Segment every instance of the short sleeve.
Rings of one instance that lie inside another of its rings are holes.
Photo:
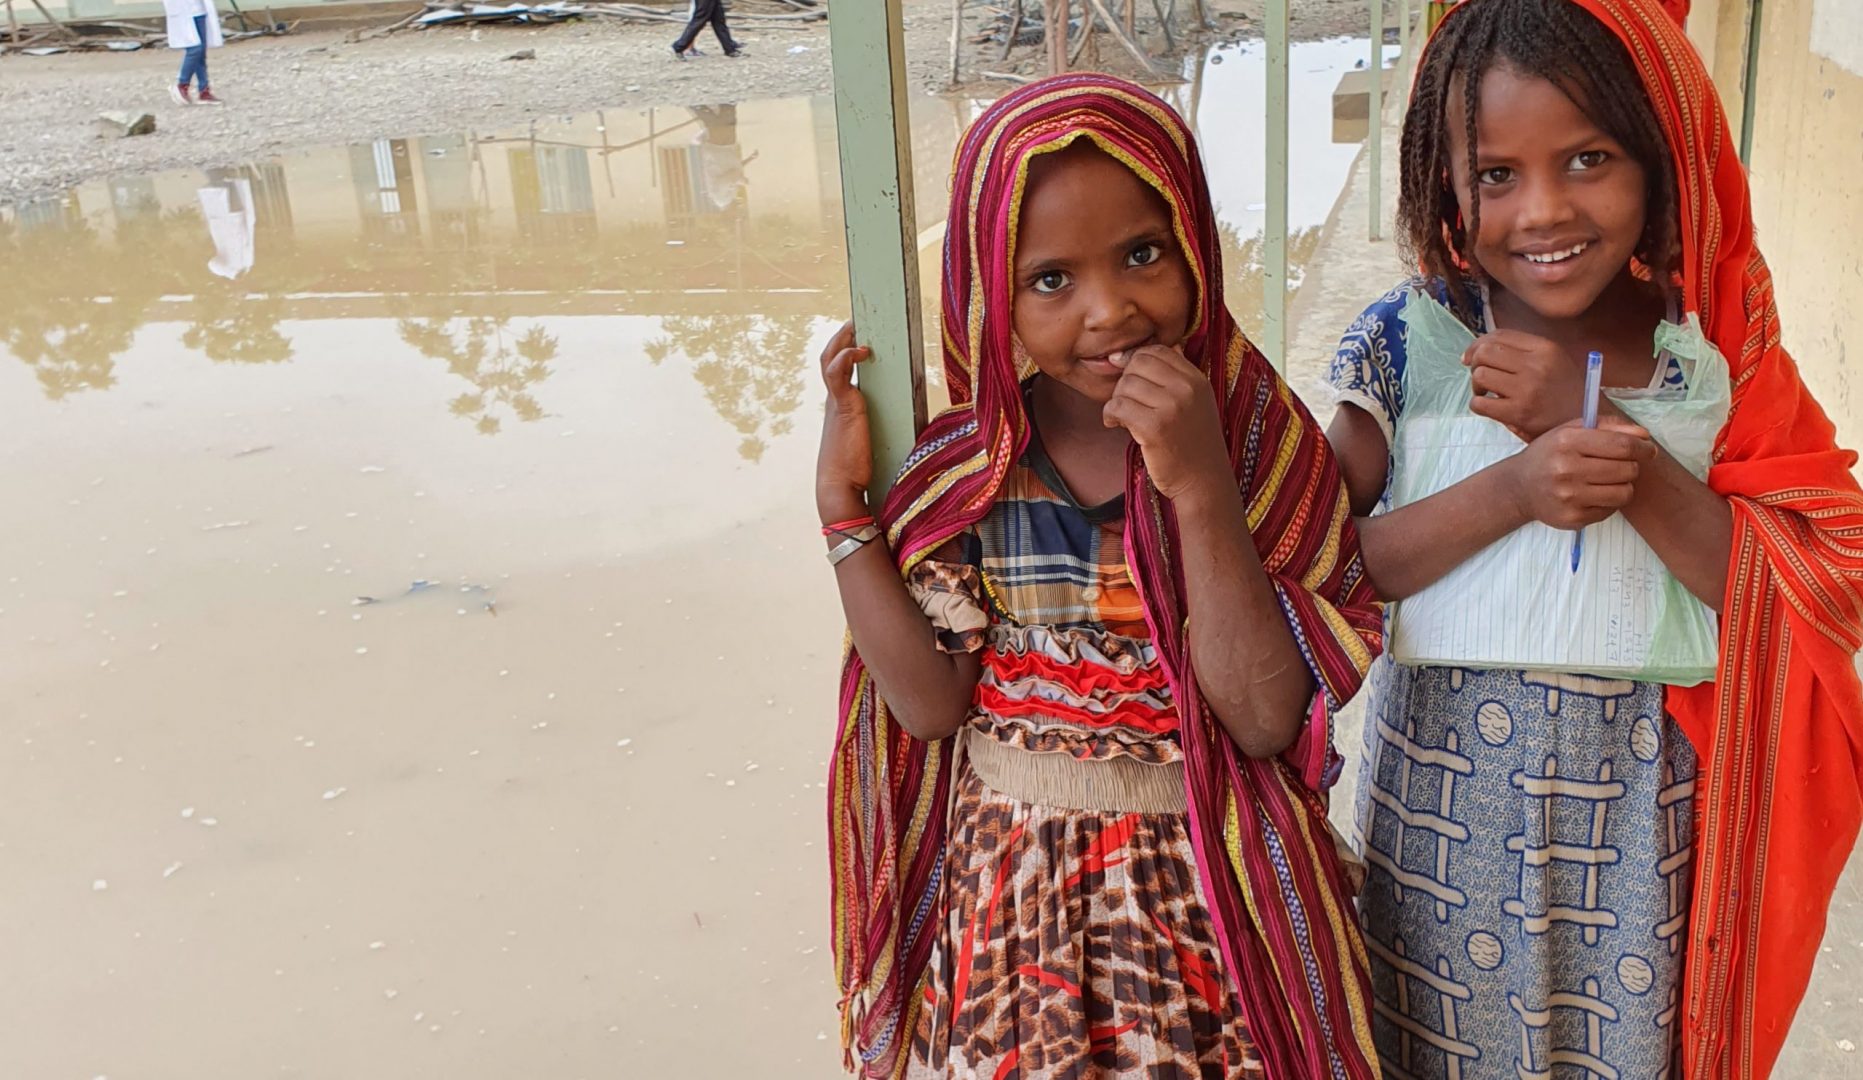
[[[989,623],[981,574],[977,561],[967,557],[972,545],[955,543],[938,552],[939,557],[924,559],[909,571],[906,583],[912,597],[933,625],[938,647],[943,652],[955,654],[974,653],[983,647]]]
[[[1415,284],[1408,283],[1392,291],[1365,309],[1344,333],[1332,362],[1329,379],[1334,403],[1354,405],[1375,418],[1390,446],[1396,422],[1402,410],[1402,378],[1405,359],[1404,328],[1401,317],[1405,302]]]

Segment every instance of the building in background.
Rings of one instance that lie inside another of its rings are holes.
[[[1863,4],[1853,0],[1696,0],[1688,28],[1710,66],[1748,164],[1758,238],[1775,278],[1785,342],[1811,388],[1837,424],[1842,445],[1863,447],[1863,374],[1851,370],[1846,350],[1854,343],[1863,362],[1863,334],[1850,343],[1863,292],[1863,174]]]

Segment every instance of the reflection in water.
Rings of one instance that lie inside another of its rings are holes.
[[[536,421],[545,413],[528,389],[549,376],[549,362],[557,357],[558,340],[538,325],[519,335],[509,328],[507,319],[477,317],[457,320],[403,319],[396,324],[401,340],[426,356],[444,361],[451,373],[470,382],[476,388],[453,399],[448,406],[453,414],[471,420],[479,434],[496,435],[502,428],[501,414],[507,414],[522,422]]]
[[[789,434],[802,399],[809,362],[809,347],[819,320],[809,315],[765,316],[743,314],[705,317],[672,316],[662,320],[663,336],[647,341],[644,352],[657,365],[676,352],[688,357],[713,409],[743,437],[738,449],[743,459],[760,462],[771,440]]]
[[[35,812],[0,835],[0,924],[24,927],[8,957],[40,978],[0,984],[3,1076],[141,1076],[183,1059],[197,1076],[419,1077],[494,1080],[537,1075],[540,1044],[562,1075],[687,1075],[699,1044],[711,1075],[796,1080],[834,1074],[832,976],[821,952],[823,731],[842,621],[810,538],[814,348],[848,309],[831,106],[816,100],[542,121],[523,133],[385,140],[226,171],[131,178],[0,211],[0,458],[0,565],[1,791]],[[1212,158],[1232,301],[1246,320],[1260,289],[1255,157]],[[952,144],[973,103],[914,102],[921,230],[935,238]],[[1211,86],[1201,100],[1206,145],[1227,139],[1250,105]],[[356,596],[402,594],[413,581],[439,583],[405,604],[354,606]],[[458,590],[496,586],[498,618]],[[782,612],[777,634],[746,625],[747,611]],[[107,1016],[110,1040],[84,1037]]]

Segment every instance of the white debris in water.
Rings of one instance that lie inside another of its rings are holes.
[[[201,531],[207,532],[250,527],[253,523],[249,520],[236,520],[213,524],[203,527]]]
[[[628,747],[634,741],[630,738],[622,738],[617,741],[616,746],[623,748]]]
[[[103,879],[95,879],[92,884],[92,888],[94,892],[100,892],[107,891],[108,887],[108,882]]]
[[[381,466],[371,465],[361,467],[360,472],[364,474],[378,474],[383,473],[387,470]]]
[[[747,773],[757,771],[760,767],[757,763],[753,762],[747,764],[745,770]]]
[[[163,879],[170,878],[183,867],[183,863],[178,860],[165,869],[162,874]]]
[[[326,801],[334,800],[346,793],[347,787],[337,787],[324,792],[322,798]]]
[[[364,646],[358,646],[355,651],[356,655],[366,655],[369,651],[368,647]]]
[[[185,807],[180,811],[180,816],[184,819],[188,819],[192,818],[195,812],[195,808],[191,806]]]
[[[393,1000],[398,997],[398,990],[392,989],[386,989],[383,994],[387,1000]]]
[[[116,598],[122,598],[130,596],[129,590],[116,590],[112,595]]]
[[[211,817],[206,817],[201,820],[201,824],[206,827],[212,827],[217,826],[218,823],[217,818]]]
[[[380,951],[386,947],[386,943],[383,941],[374,941],[369,944],[368,948],[372,951]]]
[[[1854,1053],[1857,1047],[1853,1041],[1848,1039],[1839,1039],[1836,1044],[1838,1049],[1846,1053]]]
[[[726,787],[734,787],[738,784],[736,780],[728,780],[724,783]]]

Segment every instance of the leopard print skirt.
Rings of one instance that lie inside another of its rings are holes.
[[[1231,1080],[1264,1075],[1244,1027],[1199,889],[1198,872],[1184,817],[1173,814],[1103,813],[1032,805],[995,792],[966,765],[959,782],[947,866],[946,909],[932,963],[932,983],[917,1032],[908,1076],[918,1080],[1091,1080],[1105,1076]]]

